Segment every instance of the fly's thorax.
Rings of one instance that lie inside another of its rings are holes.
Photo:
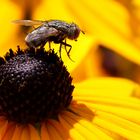
[[[76,40],[78,37],[80,33],[80,28],[77,26],[79,25],[77,25],[73,23],[71,24],[70,25],[68,32],[68,38],[72,40]]]

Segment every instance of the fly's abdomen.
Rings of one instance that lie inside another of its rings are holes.
[[[44,39],[40,38],[41,37],[36,34],[36,36],[33,34],[31,33],[27,35],[25,39],[26,44],[30,47],[34,47],[35,48],[41,45],[42,44],[42,40]]]
[[[54,37],[58,35],[59,33],[57,29],[44,26],[39,26],[41,27],[37,28],[27,35],[25,39],[26,44],[30,47],[34,47],[35,48],[41,45],[46,43],[46,42],[50,40],[50,37]]]
[[[36,29],[34,30],[26,36],[25,40],[26,44],[30,47],[34,47],[34,48],[39,46],[43,43],[41,42],[45,40],[44,36],[42,36],[44,33],[45,32],[38,29]]]

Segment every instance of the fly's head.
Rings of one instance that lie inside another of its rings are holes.
[[[68,33],[68,38],[72,40],[76,40],[78,37],[80,33],[80,29],[79,26],[73,23],[69,25],[71,26],[70,27]]]

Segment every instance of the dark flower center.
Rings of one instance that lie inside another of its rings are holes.
[[[4,115],[8,120],[13,121],[20,123],[30,123],[34,124],[42,121],[48,118],[57,118],[58,114],[61,111],[67,109],[72,99],[72,94],[74,87],[71,83],[72,83],[72,79],[69,73],[66,68],[63,64],[62,60],[55,54],[53,50],[47,52],[43,49],[34,50],[33,48],[28,50],[22,51],[19,47],[16,53],[11,50],[6,54],[5,59],[0,58],[0,115]]]

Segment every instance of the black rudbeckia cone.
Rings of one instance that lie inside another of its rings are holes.
[[[15,53],[10,49],[9,53],[6,54],[5,59],[0,58],[0,115],[5,116],[8,120],[17,122],[18,123],[30,123],[34,124],[43,121],[48,118],[57,118],[58,113],[63,110],[67,109],[72,99],[72,94],[74,87],[72,84],[72,79],[69,73],[66,68],[63,64],[62,60],[55,54],[53,50],[47,52],[43,49],[39,49],[37,50],[31,49],[23,51],[18,48],[17,52]]]

